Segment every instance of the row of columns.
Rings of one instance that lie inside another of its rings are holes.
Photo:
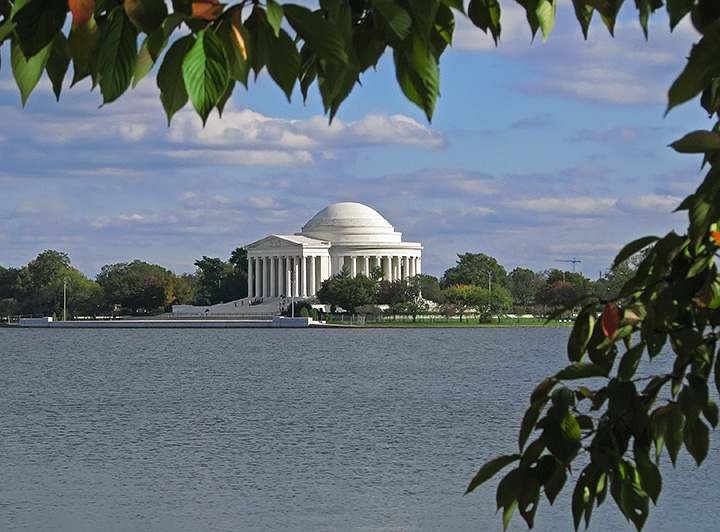
[[[368,256],[350,255],[333,257],[325,256],[269,256],[248,258],[248,297],[252,298],[285,296],[290,297],[309,297],[316,294],[322,281],[339,272],[345,266],[349,267],[352,278],[361,274],[369,276],[374,268],[379,267],[385,272],[385,280],[392,281],[409,278],[421,274],[421,258],[417,256]]]
[[[286,296],[291,297],[307,297],[316,293],[320,286],[321,281],[329,277],[328,256],[266,256],[264,257],[252,257],[248,259],[248,294],[250,298]]]
[[[374,268],[379,267],[385,272],[385,279],[392,282],[396,280],[409,278],[421,273],[421,261],[420,257],[414,256],[356,256],[342,256],[334,257],[333,274],[337,273],[346,265],[350,270],[351,276],[354,277],[360,273],[368,277]]]

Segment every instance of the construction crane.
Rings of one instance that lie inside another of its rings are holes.
[[[568,262],[572,263],[572,270],[574,274],[575,272],[575,264],[577,263],[581,263],[582,261],[574,257],[570,260],[567,260],[557,259],[556,262]]]

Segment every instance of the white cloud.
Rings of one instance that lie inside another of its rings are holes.
[[[565,198],[544,197],[544,198],[525,199],[504,201],[503,205],[507,207],[546,214],[554,214],[560,216],[575,216],[579,215],[586,216],[594,216],[609,213],[614,207],[618,200],[611,198],[575,197]]]
[[[225,110],[222,119],[214,115],[209,118],[204,129],[198,117],[189,111],[177,113],[170,128],[169,139],[175,143],[190,143],[205,146],[273,150],[316,150],[343,147],[396,144],[406,144],[424,148],[440,148],[445,142],[442,134],[406,116],[398,114],[389,116],[374,113],[358,121],[346,123],[336,118],[330,125],[326,117],[317,116],[304,120],[291,120],[268,117],[248,109],[239,111]]]
[[[679,205],[683,201],[681,197],[670,195],[664,195],[650,194],[640,196],[620,198],[617,203],[618,208],[625,212],[637,214],[644,214],[672,213]]]
[[[303,150],[292,151],[272,150],[224,150],[202,149],[184,149],[180,150],[164,150],[163,154],[169,157],[200,164],[206,164],[236,166],[274,166],[287,167],[310,166],[316,163],[315,157],[311,152]]]

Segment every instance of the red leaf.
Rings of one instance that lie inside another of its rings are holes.
[[[215,20],[221,16],[225,8],[226,4],[220,4],[218,0],[203,0],[196,2],[192,2],[192,17],[202,18],[210,21]]]
[[[710,233],[720,247],[720,232],[714,231],[712,231],[712,232]]]
[[[612,305],[606,304],[601,320],[603,332],[610,340],[613,340],[618,330],[620,323],[620,318],[617,309]]]
[[[94,0],[69,0],[69,6],[75,26],[79,28],[85,25],[93,16],[95,8],[95,4]]]

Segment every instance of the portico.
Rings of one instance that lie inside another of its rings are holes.
[[[384,273],[383,278],[389,281],[409,278],[421,273],[421,260],[422,244],[402,241],[401,236],[381,215],[371,208],[358,203],[343,202],[331,205],[318,213],[296,235],[272,235],[246,246],[248,254],[248,293],[250,298],[260,298],[281,296],[307,298],[314,296],[324,280],[338,273],[346,266],[353,277],[361,274],[369,277],[374,268],[380,268]]]

